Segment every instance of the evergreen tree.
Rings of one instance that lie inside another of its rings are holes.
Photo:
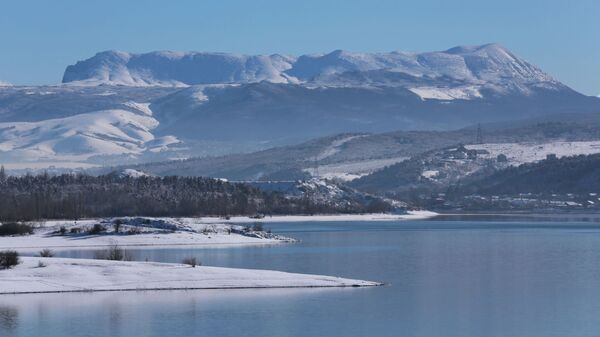
[[[3,165],[1,165],[0,168],[0,183],[4,183],[5,182],[7,178],[7,173],[6,175],[5,169]]]

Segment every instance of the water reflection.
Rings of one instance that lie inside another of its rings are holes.
[[[264,331],[267,336],[286,334],[286,313],[305,300],[312,301],[317,300],[325,294],[344,294],[348,296],[361,289],[347,289],[279,289],[182,291],[83,293],[59,294],[34,294],[2,297],[4,305],[0,306],[0,336],[41,336],[49,337],[68,336],[109,336],[113,337],[138,336],[189,336],[198,335],[200,331],[213,331],[210,336],[237,336],[244,335],[248,329]],[[19,315],[25,324],[19,325]]]
[[[19,314],[18,309],[14,306],[8,306],[4,304],[0,304],[0,331],[4,331],[4,333],[12,333],[16,328],[18,324]],[[4,336],[4,334],[0,334],[0,335]]]
[[[600,214],[591,213],[587,214],[583,213],[552,213],[548,214],[524,213],[509,213],[505,214],[483,213],[479,214],[475,213],[465,214],[442,214],[435,217],[429,221],[480,221],[523,222],[558,222],[565,223],[588,222],[600,222]]]

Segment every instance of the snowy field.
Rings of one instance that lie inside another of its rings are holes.
[[[581,154],[586,155],[600,153],[600,141],[578,141],[568,142],[560,141],[562,142],[538,143],[492,143],[476,145],[470,145],[464,146],[468,149],[480,149],[487,150],[489,154],[479,155],[480,157],[494,159],[500,154],[506,154],[509,164],[516,166],[526,163],[537,161],[545,159],[548,154],[555,154],[558,158],[566,156],[579,155]]]
[[[199,266],[194,268],[188,265],[145,262],[128,262],[78,259],[22,257],[22,263],[13,269],[0,270],[0,294],[48,293],[57,292],[123,291],[194,289],[219,289],[333,287],[377,286],[381,283],[325,276],[289,273],[274,271],[224,268]]]
[[[480,87],[476,86],[464,86],[462,87],[457,87],[453,88],[449,87],[426,87],[410,88],[409,90],[419,96],[423,100],[429,99],[432,100],[453,100],[457,99],[468,100],[476,98],[484,98],[480,92]]]
[[[352,181],[377,170],[409,159],[409,157],[393,157],[395,158],[381,159],[372,159],[360,161],[336,163],[337,164],[320,165],[318,168],[319,177],[327,179],[338,179],[344,181]],[[314,174],[315,168],[308,168],[303,171]]]
[[[36,227],[34,234],[23,236],[0,237],[0,250],[11,249],[25,252],[36,251],[43,249],[91,249],[117,245],[125,247],[188,246],[220,246],[262,244],[271,244],[293,242],[293,239],[260,231],[245,231],[244,226],[223,224],[223,218],[210,224],[199,223],[198,219],[146,218],[129,218],[131,224],[123,224],[120,233],[115,233],[111,219],[103,220],[103,219],[51,221],[40,222],[31,224]],[[96,224],[102,224],[107,230],[97,234],[89,234],[89,230]],[[59,234],[62,226],[65,230],[65,235]],[[72,233],[73,228],[80,229],[79,233]],[[140,223],[145,220],[151,220],[148,224]],[[135,234],[129,234],[133,229]]]

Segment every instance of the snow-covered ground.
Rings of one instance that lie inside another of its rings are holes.
[[[350,181],[371,173],[384,167],[389,166],[408,159],[408,157],[392,157],[394,158],[380,159],[371,159],[359,161],[336,163],[337,164],[320,165],[318,168],[319,177],[327,179],[338,179],[344,181]],[[313,174],[315,174],[315,168],[308,168],[303,171]]]
[[[65,292],[162,290],[189,289],[217,289],[330,287],[376,286],[381,283],[326,276],[288,273],[275,271],[225,268],[200,266],[194,268],[188,265],[145,262],[127,262],[99,260],[22,257],[22,263],[13,269],[0,270],[0,294],[11,294]]]
[[[423,177],[431,179],[432,178],[436,178],[434,177],[438,176],[439,172],[438,170],[424,170],[421,175]]]
[[[332,156],[339,152],[344,144],[350,141],[358,138],[365,137],[365,135],[355,135],[351,136],[345,137],[344,138],[333,141],[332,143],[319,154],[313,159],[315,160],[322,160]]]
[[[452,100],[459,99],[468,100],[476,98],[481,98],[483,97],[479,91],[479,88],[475,86],[467,86],[463,87],[452,88],[434,87],[421,87],[408,89],[412,92],[416,94],[424,100],[426,99],[441,100]]]
[[[478,155],[477,157],[495,159],[500,154],[506,154],[509,164],[516,166],[526,163],[546,159],[547,154],[554,154],[559,158],[564,156],[568,156],[584,154],[584,155],[600,153],[600,141],[575,141],[571,142],[564,141],[541,143],[493,143],[464,146],[468,149],[483,149],[490,153]]]
[[[189,218],[183,219],[130,218],[131,224],[122,225],[119,234],[115,233],[112,223],[112,219],[105,220],[95,219],[75,221],[70,220],[33,223],[36,228],[34,234],[25,236],[0,237],[0,250],[13,249],[26,252],[37,251],[45,248],[65,250],[70,249],[95,249],[115,245],[126,247],[189,246],[221,246],[259,244],[271,244],[293,242],[293,239],[264,232],[252,230],[245,232],[243,226],[223,224],[225,220],[217,218],[210,224]],[[107,231],[97,234],[89,234],[88,231],[96,224],[102,224]],[[61,236],[59,232],[61,227],[65,227],[65,234]],[[71,233],[73,228],[77,228],[80,233]],[[150,224],[142,224],[143,220],[150,220]]]

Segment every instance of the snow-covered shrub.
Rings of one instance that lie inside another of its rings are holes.
[[[129,261],[132,259],[128,252],[119,246],[118,245],[114,245],[103,251],[95,253],[95,259],[107,260],[118,261]]]
[[[39,252],[40,257],[54,257],[54,252],[52,250],[48,249],[44,249]]]

